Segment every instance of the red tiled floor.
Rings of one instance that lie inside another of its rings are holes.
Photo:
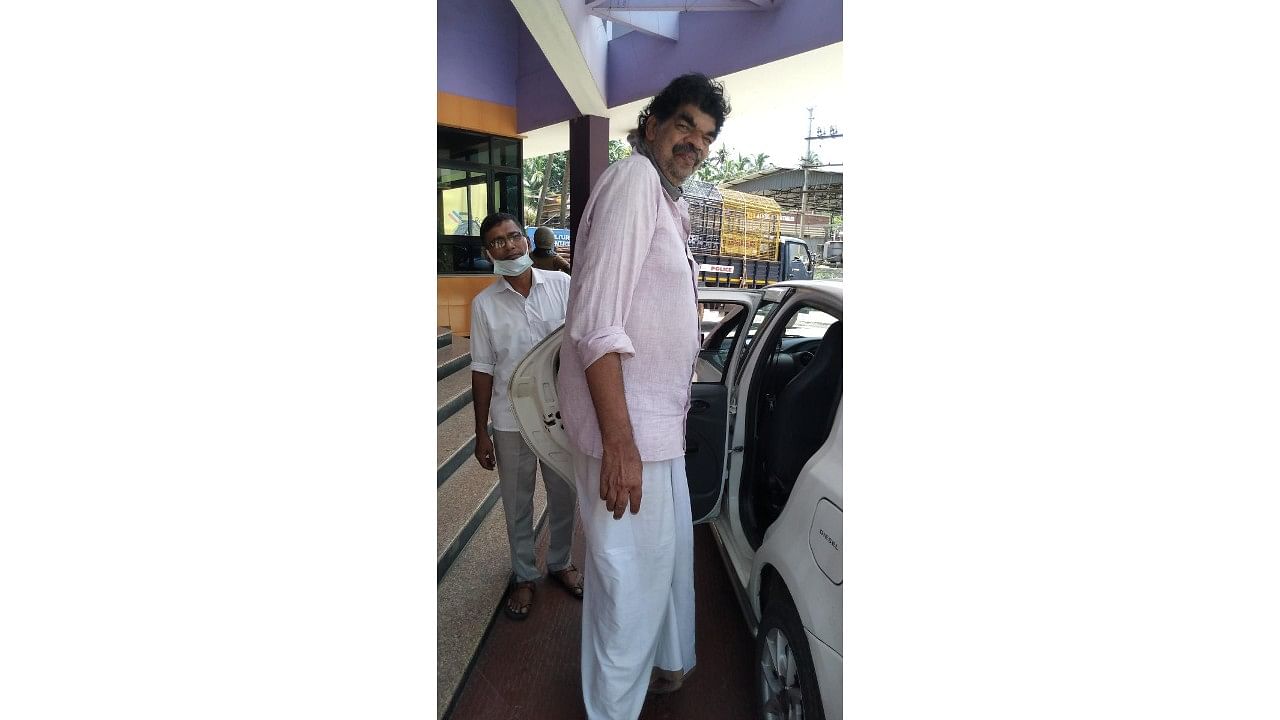
[[[585,710],[581,699],[579,654],[581,605],[554,582],[544,579],[537,585],[534,607],[528,619],[519,623],[498,615],[449,716],[449,720],[585,720]],[[754,645],[709,528],[698,525],[694,533],[697,668],[678,693],[648,697],[639,720],[745,720],[754,716],[752,669]],[[573,553],[576,565],[582,566],[582,535],[578,528]],[[547,539],[545,531],[539,538],[539,557],[545,553]]]

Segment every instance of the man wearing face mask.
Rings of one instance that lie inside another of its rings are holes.
[[[582,575],[570,560],[576,493],[572,484],[538,459],[524,441],[508,400],[508,384],[516,365],[533,346],[564,323],[570,279],[565,273],[544,271],[533,267],[527,238],[513,215],[495,212],[484,220],[479,231],[498,277],[474,298],[471,308],[472,393],[476,432],[475,458],[488,471],[497,467],[501,498],[506,518],[513,578],[503,611],[511,620],[526,620],[533,606],[535,582],[540,576],[535,563],[533,526],[533,498],[536,466],[541,465],[543,481],[547,491],[550,537],[546,560],[549,574],[574,597],[582,599]],[[494,430],[492,439],[486,430],[491,417]]]
[[[639,716],[646,694],[677,691],[695,665],[692,520],[684,462],[684,430],[700,336],[696,291],[696,265],[688,250],[691,219],[680,187],[706,158],[729,110],[721,85],[698,73],[675,78],[641,113],[629,138],[636,153],[611,165],[595,184],[579,226],[559,376],[559,397],[565,428],[573,446],[573,464],[586,547],[586,594],[583,606],[581,664],[584,703],[590,720],[633,720]]]

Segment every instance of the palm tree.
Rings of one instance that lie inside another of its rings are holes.
[[[530,158],[525,160],[522,174],[523,180],[525,225],[537,225],[541,211],[540,189],[545,185],[546,175],[544,171],[545,163],[545,158]]]
[[[527,224],[541,224],[548,196],[557,193],[562,193],[566,168],[567,153],[562,152],[526,159],[523,168],[523,174],[527,209],[532,212],[533,220]]]

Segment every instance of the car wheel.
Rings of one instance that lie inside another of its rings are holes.
[[[798,615],[788,598],[784,596],[772,601],[765,609],[756,639],[756,672],[757,698],[760,704],[760,717],[766,720],[824,720],[817,684],[817,680],[805,633]]]

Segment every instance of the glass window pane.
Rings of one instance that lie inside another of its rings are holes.
[[[446,235],[479,235],[480,224],[487,213],[487,200],[488,196],[484,174],[442,168],[438,168],[438,205],[439,209],[438,224],[439,231]]]
[[[522,218],[523,214],[521,210],[521,177],[520,173],[499,172],[495,172],[495,180],[493,184],[493,192],[497,207],[496,211],[511,214],[518,218]]]
[[[480,226],[484,218],[491,212],[486,174],[480,173],[469,173],[469,180],[472,196],[471,200],[472,204],[473,222],[468,233],[478,237]]]
[[[461,236],[443,237],[438,246],[438,273],[480,273],[487,274],[492,273],[492,264],[484,255],[481,245],[477,241]]]
[[[757,309],[748,327],[745,339],[744,352],[749,349],[756,336],[758,331],[774,310],[778,308],[780,304],[766,300],[762,300]],[[745,367],[745,363],[739,366],[738,373],[740,375],[743,367]]]
[[[438,132],[438,160],[464,161],[479,163],[488,163],[490,155],[489,150],[489,140],[487,136],[462,131],[449,128],[439,127]]]
[[[701,349],[695,367],[694,382],[721,382],[728,365],[732,348],[747,315],[745,306],[731,303],[720,303],[700,302],[701,325],[704,330]]]
[[[516,141],[495,137],[493,140],[493,164],[503,166],[516,167],[520,166],[518,143]]]
[[[465,233],[466,224],[469,217],[469,196],[466,183],[466,172],[451,170],[441,168],[438,172],[438,228],[441,233],[446,234]]]
[[[788,323],[784,337],[797,337],[822,338],[830,326],[835,323],[838,319],[826,312],[813,307],[803,307]]]

